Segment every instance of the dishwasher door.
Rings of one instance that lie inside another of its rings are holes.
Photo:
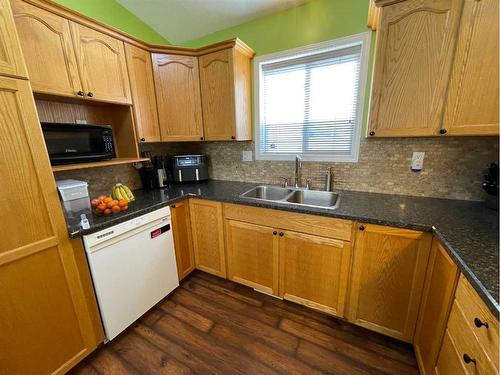
[[[130,224],[128,228],[126,223],[119,224],[119,234],[113,237],[106,237],[105,241],[86,248],[87,254],[100,311],[107,339],[111,340],[146,312],[179,285],[177,272],[170,217],[163,217],[135,228]],[[109,228],[106,232],[111,233],[113,228]],[[124,225],[128,230],[123,231]],[[99,238],[98,234],[93,238]]]

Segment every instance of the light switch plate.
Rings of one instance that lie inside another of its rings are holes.
[[[242,161],[253,161],[253,152],[251,151],[242,151]]]
[[[422,171],[423,167],[425,152],[413,152],[411,168],[412,172],[418,172]]]

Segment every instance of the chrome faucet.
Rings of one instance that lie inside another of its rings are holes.
[[[295,166],[294,183],[294,187],[296,188],[300,188],[301,182],[302,159],[301,157],[302,156],[296,155],[295,160]]]

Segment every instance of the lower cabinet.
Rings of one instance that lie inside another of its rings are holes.
[[[351,253],[351,246],[350,242],[290,231],[279,231],[280,266],[280,296],[284,298],[340,317],[344,316],[344,309],[349,276]]]
[[[353,263],[351,279],[350,302],[348,318],[354,323],[367,328],[407,342],[412,342],[420,303],[432,238],[430,234],[411,230],[368,224],[360,224],[358,228],[355,242]]]
[[[433,374],[440,348],[446,328],[448,317],[454,297],[455,291],[459,276],[459,272],[457,267],[444,248],[440,245],[438,241],[434,239],[428,266],[425,285],[414,340],[414,347],[417,360],[422,375]],[[447,345],[446,353],[451,353],[451,346],[454,345],[450,342],[442,345]]]
[[[222,204],[219,202],[200,199],[190,199],[189,206],[190,204],[191,225],[194,254],[196,268],[209,273],[222,277],[226,277],[223,225]]]
[[[226,233],[227,265],[228,277],[229,279],[262,291],[269,294],[278,295],[278,263],[279,239],[277,230],[269,227],[232,220],[226,220],[225,227]]]
[[[171,214],[173,230],[173,234],[177,267],[179,281],[186,277],[190,272],[194,270],[195,266],[191,228],[191,224],[188,199],[171,205]]]

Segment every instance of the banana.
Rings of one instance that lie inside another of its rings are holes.
[[[135,200],[135,198],[131,190],[125,185],[121,185],[120,188],[124,190],[130,202]]]
[[[117,184],[113,188],[113,194],[112,194],[114,199],[119,200],[123,200],[124,198]]]

